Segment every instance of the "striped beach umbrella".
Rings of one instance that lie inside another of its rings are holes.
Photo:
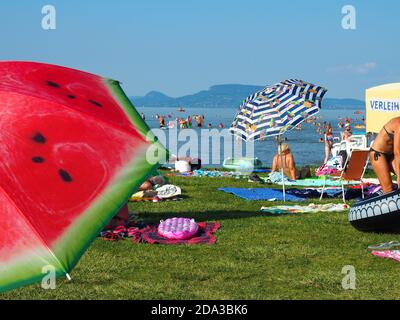
[[[268,137],[281,135],[287,131],[292,129],[308,118],[314,115],[320,111],[322,100],[327,90],[323,87],[295,79],[292,79],[283,81],[272,86],[267,86],[262,90],[251,95],[243,101],[229,131],[238,136],[244,140],[256,140]]]

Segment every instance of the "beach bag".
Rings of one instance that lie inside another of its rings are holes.
[[[196,170],[200,170],[201,168],[201,159],[197,158],[193,158],[190,160],[190,164],[191,170],[192,172]]]

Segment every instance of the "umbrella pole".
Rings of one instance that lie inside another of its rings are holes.
[[[66,272],[66,277],[70,282],[72,280],[71,276],[67,273]]]
[[[285,185],[283,165],[282,145],[281,135],[279,135],[278,138],[278,152],[280,156],[281,166],[282,185],[283,197],[283,201],[286,202]]]

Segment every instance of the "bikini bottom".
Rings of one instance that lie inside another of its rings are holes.
[[[374,152],[374,160],[377,161],[378,161],[380,156],[384,155],[389,162],[392,162],[394,158],[394,154],[392,153],[387,153],[381,152],[376,150],[371,147],[370,150],[370,152]]]

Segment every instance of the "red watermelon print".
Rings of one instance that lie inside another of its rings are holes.
[[[44,267],[53,266],[59,276],[68,275],[97,234],[120,209],[139,185],[157,168],[158,163],[166,159],[166,151],[158,142],[120,87],[119,82],[83,72],[59,66],[26,62],[0,62],[0,291],[42,280]]]

